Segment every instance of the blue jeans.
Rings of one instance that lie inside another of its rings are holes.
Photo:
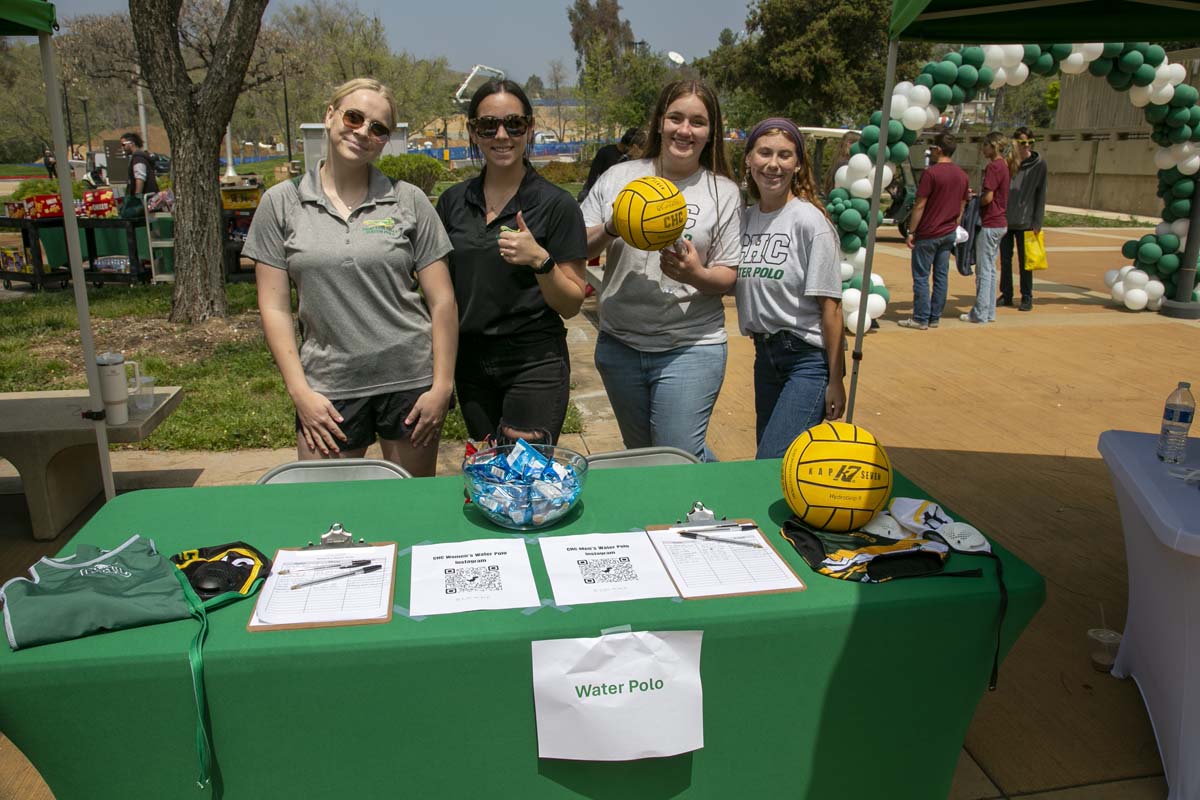
[[[757,444],[756,459],[781,458],[797,435],[824,420],[824,403],[829,374],[826,352],[806,342],[798,335],[788,331],[781,331],[773,335],[755,334],[754,380]]]
[[[694,345],[663,352],[643,352],[627,346],[603,331],[598,338],[595,350],[595,363],[603,382],[626,448],[668,446],[680,448],[705,461],[715,460],[705,446],[707,428],[724,376],[727,353],[727,344]]]
[[[955,240],[955,232],[940,237],[916,240],[912,251],[911,264],[914,295],[912,317],[916,322],[923,323],[938,322],[947,297],[949,261]],[[933,279],[932,297],[930,293],[929,281],[931,270]]]
[[[1007,232],[1007,228],[985,228],[980,229],[976,237],[976,299],[970,315],[973,321],[986,323],[994,321],[997,295],[997,258],[1001,240]]]

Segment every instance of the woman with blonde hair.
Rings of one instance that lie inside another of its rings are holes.
[[[452,245],[425,194],[413,185],[389,179],[374,166],[395,125],[396,105],[390,90],[371,78],[358,78],[338,86],[328,104],[324,120],[328,138],[327,157],[300,179],[278,183],[265,193],[251,225],[242,255],[255,260],[259,305],[265,336],[296,409],[297,448],[300,459],[359,457],[379,437],[384,457],[416,475],[434,475],[441,428],[451,397],[457,342],[457,310],[446,261]],[[296,285],[301,343],[297,349],[291,309],[290,284]]]
[[[971,311],[959,317],[964,321],[975,323],[987,323],[995,321],[997,270],[997,256],[1001,241],[1007,233],[1007,210],[1010,180],[1010,168],[1004,157],[1008,141],[1004,133],[990,132],[979,146],[986,162],[979,199],[981,208],[980,217],[981,229],[975,239],[976,257],[976,301]]]
[[[735,289],[740,331],[755,340],[754,376],[757,458],[780,458],[797,435],[823,420],[841,418],[845,408],[844,371],[844,334],[839,239],[818,197],[804,138],[792,120],[774,117],[760,122],[748,137],[745,155],[749,194],[757,202],[744,211],[741,266]]]
[[[582,205],[590,257],[607,252],[604,283],[599,296],[600,326],[594,357],[627,448],[674,446],[704,459],[714,458],[705,443],[708,424],[724,377],[727,347],[722,296],[734,286],[740,259],[742,202],[738,188],[731,177],[723,145],[723,126],[718,97],[704,82],[684,80],[668,84],[660,93],[649,123],[645,158],[616,164],[601,175]],[[688,219],[680,242],[659,252],[640,251],[618,238],[612,224],[613,201],[630,180],[652,175],[665,177],[676,185],[687,201]]]

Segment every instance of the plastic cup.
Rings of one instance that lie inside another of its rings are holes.
[[[154,391],[156,380],[154,376],[140,375],[138,378],[138,384],[131,397],[131,401],[134,409],[140,411],[149,411],[153,409],[154,405]]]
[[[1122,638],[1120,633],[1106,629],[1089,629],[1087,632],[1092,666],[1097,671],[1103,673],[1110,673],[1114,665]]]

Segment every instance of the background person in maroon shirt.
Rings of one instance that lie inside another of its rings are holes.
[[[947,132],[937,135],[931,148],[932,163],[921,176],[906,242],[913,252],[911,264],[914,295],[912,317],[898,322],[901,327],[922,330],[938,326],[947,294],[949,260],[955,241],[955,233],[968,197],[969,180],[965,172],[951,160],[956,148],[956,138]],[[933,281],[931,295],[929,280],[932,271]]]
[[[975,323],[986,323],[995,321],[997,272],[997,258],[1001,241],[1007,232],[1007,220],[1006,213],[1011,175],[1009,165],[1005,158],[1005,151],[1008,140],[1004,134],[997,132],[987,134],[980,147],[986,162],[980,195],[981,215],[981,228],[975,240],[976,252],[976,301],[971,311],[959,317],[964,321]]]

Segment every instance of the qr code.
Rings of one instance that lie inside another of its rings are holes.
[[[497,565],[482,567],[447,568],[444,571],[445,594],[455,594],[461,592],[502,591],[501,574]]]
[[[638,575],[627,557],[597,558],[576,560],[585,584],[608,583],[616,583],[638,580]]]

